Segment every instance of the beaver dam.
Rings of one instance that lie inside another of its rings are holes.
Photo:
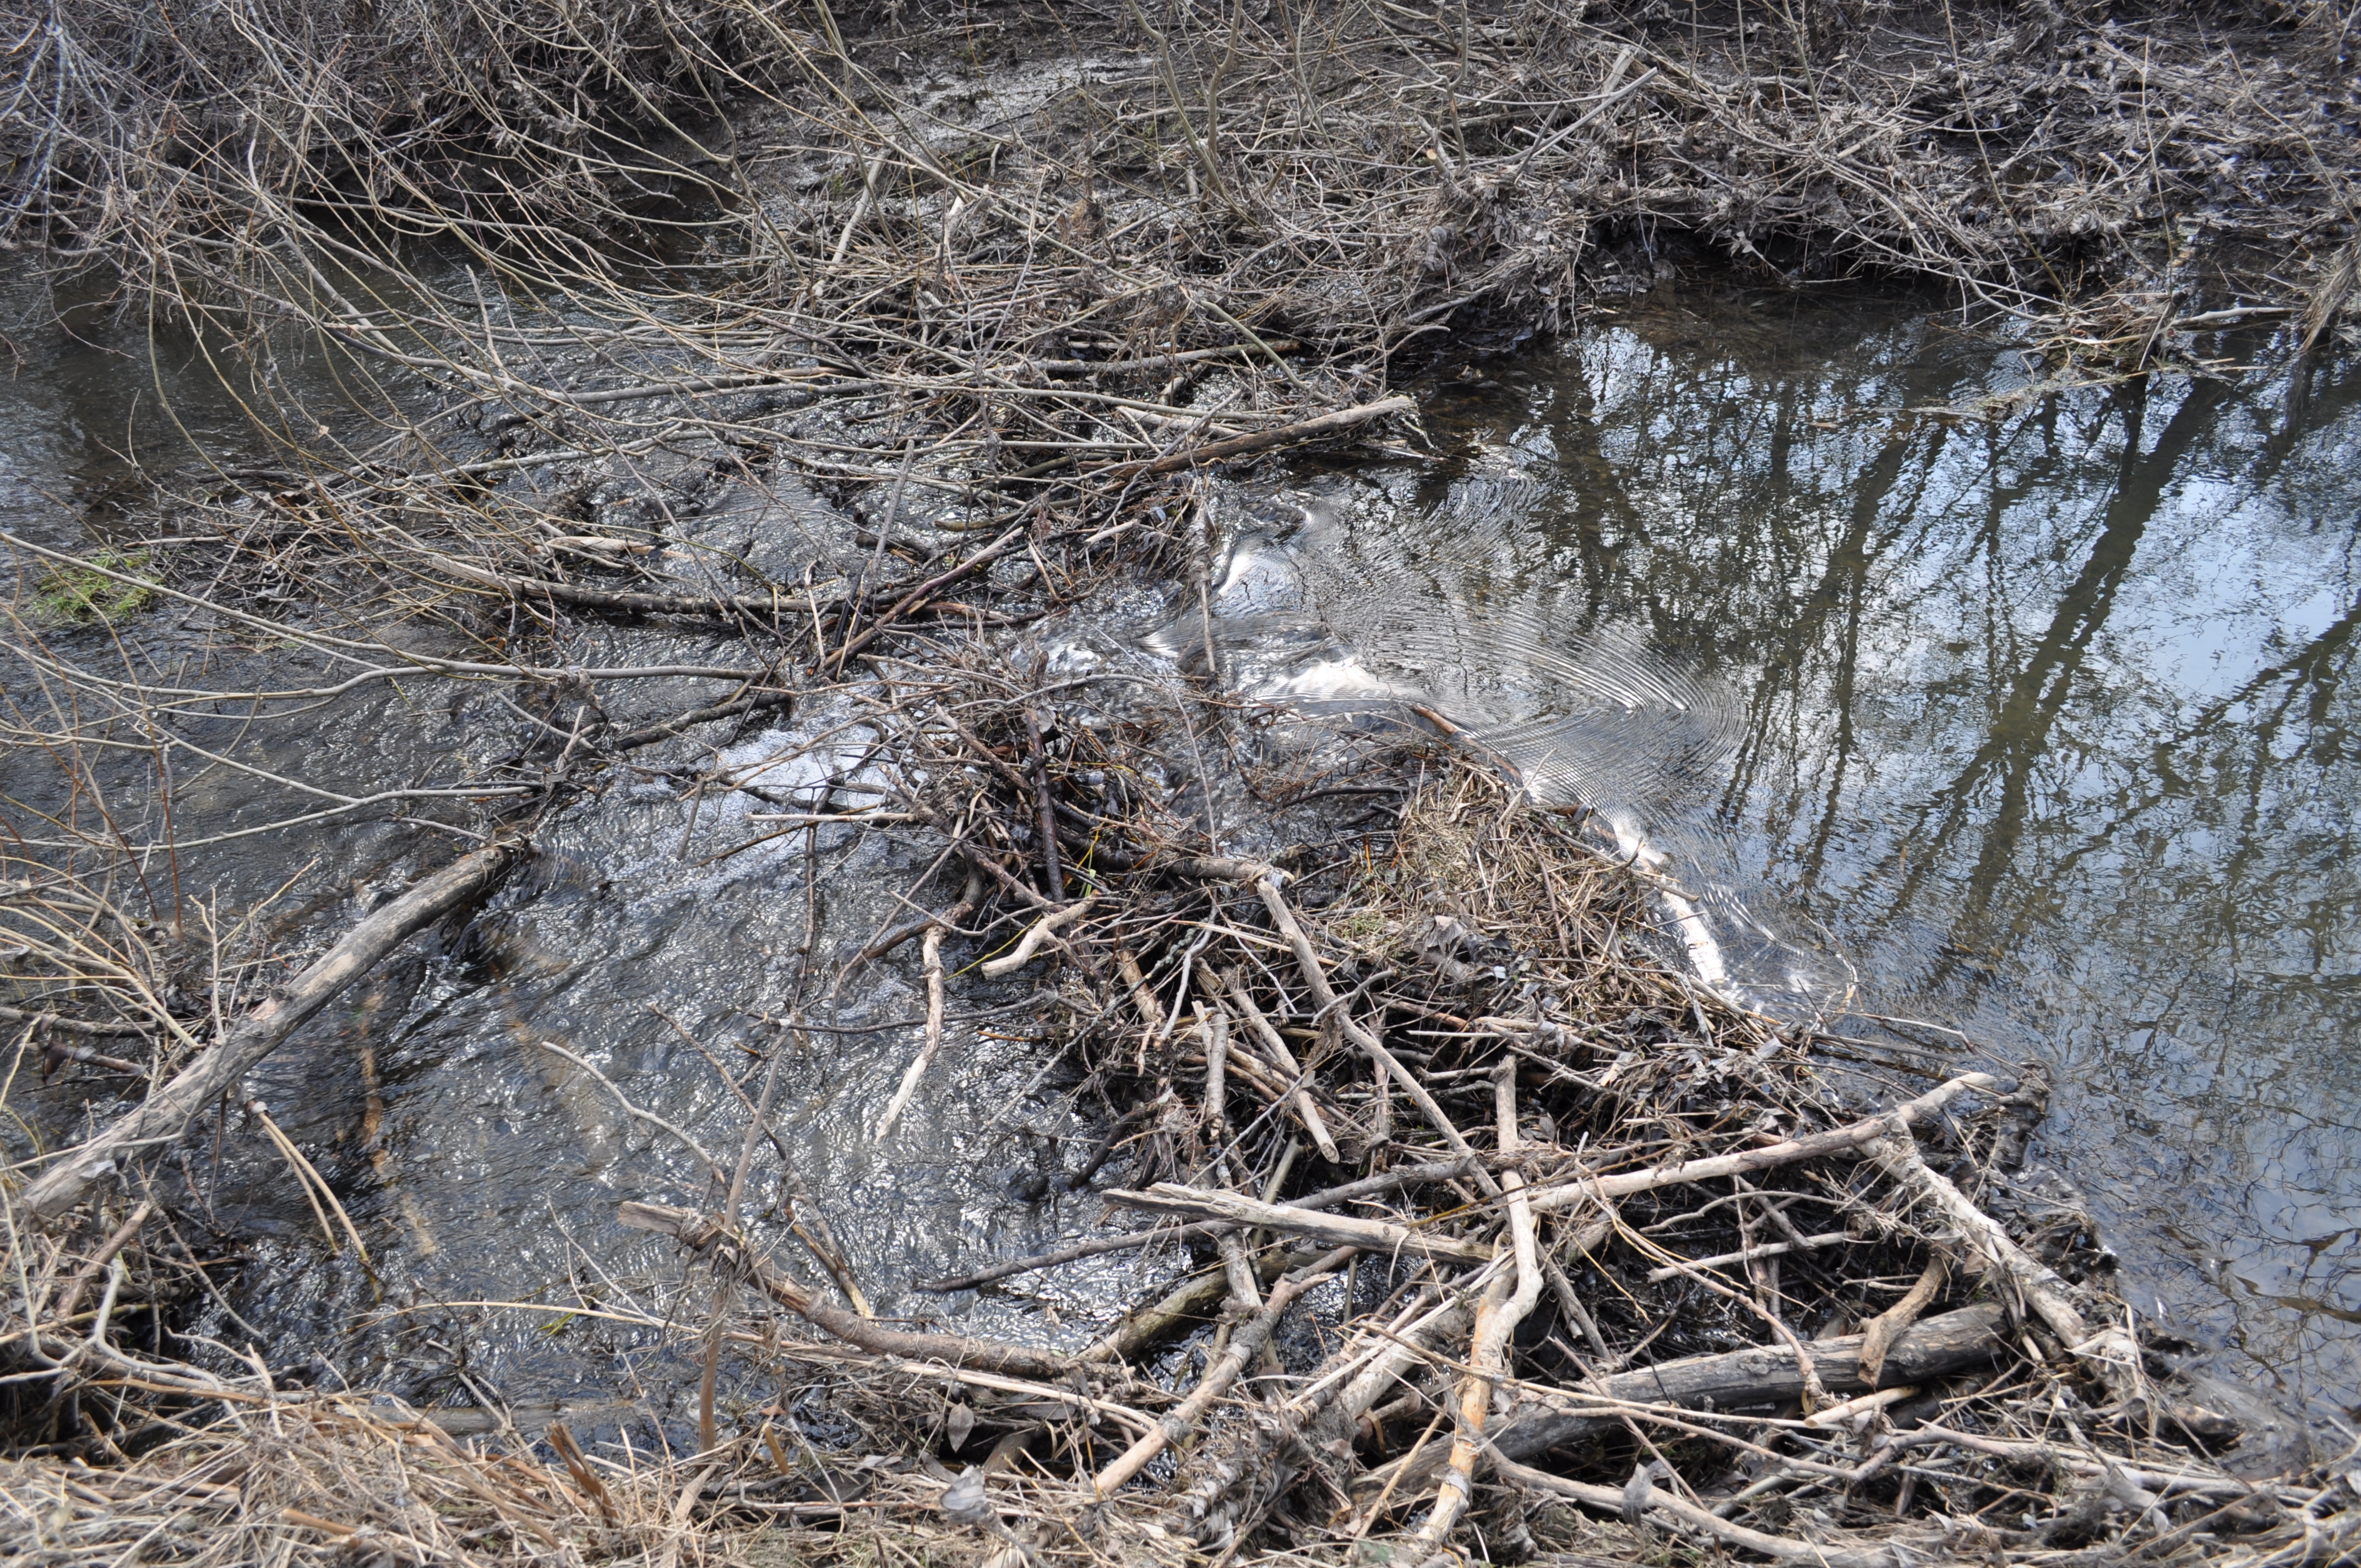
[[[10,564],[0,801],[0,1025],[7,1028],[0,1512],[11,1557],[36,1563],[2335,1563],[2359,1552],[2348,855],[2361,236],[2352,9],[1276,5],[831,10],[825,4],[150,7],[9,4],[0,491]]]

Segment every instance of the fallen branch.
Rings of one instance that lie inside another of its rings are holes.
[[[92,1037],[137,1037],[153,1034],[153,1026],[131,1023],[93,1023],[62,1017],[52,1011],[37,1013],[0,1005],[0,1023],[34,1025],[38,1029],[66,1032]],[[102,1059],[84,1056],[74,1059],[90,1060]]]
[[[990,978],[998,978],[1013,972],[1031,961],[1038,951],[1059,929],[1087,914],[1094,902],[1093,898],[1086,897],[1075,903],[1044,916],[1027,930],[1016,948],[1003,957],[985,961],[978,966],[980,973]]]
[[[1850,1549],[1772,1535],[1727,1520],[1642,1480],[1636,1484],[1638,1508],[1653,1512],[1670,1523],[1710,1535],[1730,1545],[1783,1561],[1816,1564],[1822,1568],[1904,1568],[1919,1559],[1893,1548]],[[1633,1508],[1632,1487],[1620,1489],[1574,1481],[1495,1456],[1495,1474],[1503,1481],[1563,1496],[1601,1511],[1628,1518]]]
[[[502,839],[468,853],[365,917],[276,996],[263,1002],[148,1100],[71,1152],[26,1190],[25,1204],[34,1214],[55,1215],[71,1207],[94,1181],[115,1171],[137,1147],[170,1140],[329,1001],[418,931],[497,886],[531,852],[522,842]]]
[[[1095,1477],[1093,1494],[1102,1499],[1148,1464],[1170,1443],[1183,1437],[1229,1388],[1247,1363],[1258,1354],[1284,1313],[1301,1294],[1320,1283],[1350,1256],[1354,1249],[1342,1246],[1282,1279],[1261,1307],[1234,1332],[1226,1354],[1210,1369],[1191,1395]]]
[[[629,1228],[671,1235],[697,1251],[710,1251],[728,1266],[743,1270],[767,1295],[831,1335],[872,1353],[1021,1376],[1063,1378],[1075,1363],[1053,1352],[1001,1344],[958,1335],[924,1333],[897,1330],[819,1300],[812,1291],[756,1254],[715,1217],[690,1210],[632,1201],[622,1203],[617,1211],[618,1222]]]
[[[1250,433],[1142,462],[1116,463],[1083,471],[1093,476],[1126,477],[1173,472],[1298,441],[1313,439],[1355,428],[1388,416],[1415,413],[1416,404],[1410,397],[1398,395],[1258,432]]]
[[[796,694],[787,689],[750,693],[627,731],[604,740],[602,749],[615,752],[634,750],[675,735],[698,725],[724,718],[792,707]]]
[[[1531,1202],[1538,1213],[1576,1207],[1588,1200],[1607,1201],[1665,1187],[1722,1179],[1859,1148],[1893,1133],[1896,1125],[1906,1126],[1924,1120],[1964,1092],[1989,1091],[1999,1084],[1991,1074],[1966,1073],[1889,1111],[1830,1131],[1663,1168],[1608,1176],[1580,1177],[1571,1183],[1556,1177],[1534,1192]]]
[[[1448,1539],[1473,1495],[1474,1474],[1496,1387],[1506,1372],[1509,1342],[1539,1300],[1542,1284],[1535,1222],[1524,1199],[1521,1177],[1513,1170],[1502,1173],[1508,1194],[1515,1264],[1513,1294],[1508,1289],[1510,1275],[1499,1272],[1488,1286],[1477,1311],[1470,1352],[1470,1370],[1462,1377],[1455,1438],[1436,1498],[1418,1540],[1426,1550],[1439,1549]],[[1513,1155],[1518,1145],[1514,1058],[1508,1058],[1495,1072],[1496,1110],[1500,1153]]]
[[[1865,1152],[1901,1184],[1913,1200],[1938,1212],[1963,1244],[1998,1269],[2071,1354],[2081,1357],[2118,1401],[2129,1409],[2145,1399],[2140,1351],[2125,1329],[2112,1322],[2093,1332],[2070,1297],[2065,1283],[2057,1272],[2035,1258],[1943,1176],[1927,1166],[1912,1140],[1897,1131],[1866,1144]]]
[[[1521,1460],[1620,1424],[1640,1406],[1741,1409],[1780,1404],[1801,1398],[1806,1385],[1795,1357],[1782,1348],[1756,1346],[1741,1351],[1683,1359],[1615,1376],[1587,1389],[1576,1387],[1545,1400],[1531,1399],[1487,1422],[1488,1443],[1507,1458]],[[2004,1310],[1988,1302],[1926,1320],[1899,1338],[1888,1351],[1883,1370],[1896,1382],[1921,1383],[1963,1368],[1990,1363],[2007,1349],[2000,1332]],[[1868,1392],[1861,1365],[1861,1335],[1809,1343],[1806,1348],[1820,1382],[1832,1393]],[[1419,1486],[1443,1466],[1444,1454],[1431,1451],[1415,1463],[1399,1462],[1356,1478],[1356,1486],[1374,1493],[1399,1469],[1402,1487]],[[1580,1409],[1585,1394],[1624,1409]]]

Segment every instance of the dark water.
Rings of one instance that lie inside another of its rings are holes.
[[[2007,1060],[2038,1056],[2057,1069],[2047,1148],[2082,1184],[2125,1259],[2137,1308],[2215,1349],[2217,1365],[2349,1411],[2361,1382],[2361,890],[2355,868],[2355,630],[2361,614],[2361,365],[2287,372],[2285,341],[2214,339],[2226,373],[2045,390],[2015,353],[1907,305],[1776,295],[1649,303],[1521,363],[1480,365],[1427,401],[1442,462],[1313,484],[1311,524],[1281,543],[1311,600],[1337,599],[1365,680],[1433,694],[1552,791],[1599,801],[1697,894],[1734,988],[1784,1010],[1895,1014],[1963,1029]]]
[[[1595,801],[1693,893],[1724,984],[1784,1011],[1902,1014],[1966,1031],[2006,1060],[2038,1055],[2058,1071],[2048,1151],[2083,1184],[2125,1259],[2138,1305],[2210,1346],[2218,1367],[2343,1409],[2361,1387],[2361,1103],[2350,743],[2361,489],[2361,366],[2041,389],[2014,351],[1905,302],[1701,296],[1608,317],[1565,345],[1445,384],[1425,404],[1437,458],[1321,476],[1279,506],[1235,506],[1246,531],[1217,609],[1225,676],[1311,711],[1391,691],[1467,724],[1547,792]],[[1045,1080],[1027,986],[960,985],[943,1060],[890,1139],[871,1131],[918,1041],[919,981],[900,958],[824,1000],[826,965],[893,921],[927,854],[890,835],[836,830],[743,850],[774,806],[645,773],[570,810],[544,833],[550,854],[479,916],[467,941],[393,963],[258,1074],[255,1086],[344,1196],[375,1257],[324,1259],[312,1211],[252,1130],[229,1129],[216,1218],[255,1240],[212,1331],[242,1343],[244,1328],[420,1397],[631,1399],[661,1384],[649,1360],[680,1271],[671,1251],[610,1223],[618,1199],[693,1197],[697,1166],[555,1049],[597,1064],[638,1102],[734,1156],[762,1063],[781,1053],[779,1140],[756,1161],[752,1204],[773,1224],[818,1214],[884,1311],[936,1310],[907,1281],[1055,1242],[1095,1215],[1094,1201],[1023,1197],[1089,1130]],[[19,371],[0,397],[0,506],[8,526],[54,543],[104,533],[126,507],[123,447],[185,463],[184,426],[214,457],[271,453],[184,348],[151,368],[140,331],[63,334],[26,314],[11,330]],[[347,791],[467,774],[514,740],[482,684],[412,697],[381,690],[236,737],[242,760]],[[378,820],[192,849],[178,873],[235,909],[303,872],[266,924],[277,941],[332,928],[456,846],[417,826]],[[751,772],[815,744],[757,781],[779,797],[861,773],[857,709],[815,709],[719,760],[686,742],[639,761]],[[1149,601],[1048,631],[1063,666],[1155,673],[1185,646],[1138,643],[1175,606]],[[727,647],[684,631],[583,627],[552,661],[598,666],[736,662]],[[683,512],[685,536],[823,536],[833,524],[793,486]],[[1078,1334],[1166,1265],[1126,1257],[983,1310],[1055,1310]],[[282,797],[247,774],[218,771],[182,799],[182,834],[267,820]],[[335,367],[291,356],[273,372],[272,409],[331,407]],[[719,694],[681,680],[603,696],[619,724]],[[283,679],[298,660],[257,650],[214,654],[208,680]],[[63,787],[19,749],[7,761],[15,814]],[[177,659],[205,629],[156,618],[126,641]],[[615,1320],[462,1306],[486,1300],[578,1303],[588,1294]],[[2284,344],[2222,339],[2208,350],[2283,365]],[[794,1036],[773,1022],[796,1009],[853,1033]],[[47,632],[53,652],[111,657],[98,635]],[[1939,1054],[1952,1036],[1904,1025]]]

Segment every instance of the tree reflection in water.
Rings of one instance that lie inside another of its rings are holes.
[[[1452,463],[1389,482],[1390,504],[1359,508],[1329,549],[1365,560],[1441,559],[1423,577],[1440,615],[1474,603],[1575,641],[1614,626],[1736,693],[1733,746],[1706,778],[1631,803],[1689,870],[1794,938],[1823,927],[1862,977],[1872,1007],[1956,1022],[2003,1050],[2048,1058],[2060,1080],[2048,1141],[2109,1221],[2153,1302],[2250,1374],[2350,1409],[2361,1386],[2361,986],[2356,986],[2353,636],[2361,610],[2361,365],[2312,366],[2295,388],[2285,369],[2044,390],[2017,354],[1895,303],[1811,303],[1784,296],[1644,309],[1505,371],[1489,391],[1436,397],[1427,416]],[[2204,345],[2277,365],[2286,347],[2257,339]]]

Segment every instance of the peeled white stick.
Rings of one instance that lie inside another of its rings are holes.
[[[972,872],[960,902],[928,925],[921,947],[928,994],[925,1042],[918,1056],[911,1062],[873,1135],[883,1140],[908,1105],[922,1077],[942,1045],[947,988],[940,949],[945,932],[967,917],[981,895],[981,883]]]
[[[1520,1172],[1508,1168],[1500,1176],[1507,1197],[1516,1266],[1513,1295],[1504,1290],[1505,1275],[1487,1290],[1477,1312],[1470,1355],[1470,1372],[1462,1379],[1455,1437],[1433,1508],[1418,1538],[1429,1552],[1441,1547],[1455,1527],[1472,1495],[1475,1466],[1482,1453],[1494,1390],[1507,1368],[1507,1348],[1517,1328],[1538,1303],[1543,1282],[1534,1220]],[[1519,1143],[1514,1078],[1518,1058],[1504,1058],[1495,1080],[1499,1139],[1502,1156],[1513,1155]]]
[[[999,978],[1013,972],[1031,960],[1044,943],[1057,931],[1087,913],[1095,901],[1094,897],[1087,897],[1078,902],[1050,912],[1028,928],[1016,948],[1005,956],[986,961],[978,966],[981,973],[989,978]]]

